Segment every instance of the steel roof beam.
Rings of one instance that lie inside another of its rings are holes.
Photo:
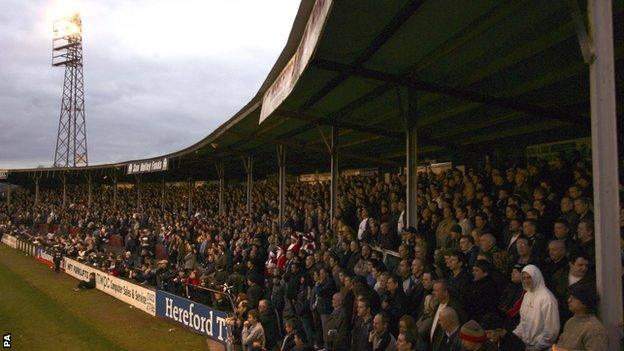
[[[349,129],[376,135],[385,136],[395,138],[403,138],[405,134],[399,131],[394,131],[381,127],[376,127],[355,123],[343,121],[332,123],[332,118],[324,118],[298,112],[281,110],[277,110],[276,114],[280,116],[302,120],[310,122],[316,125],[321,124],[332,125],[337,125],[341,128]]]
[[[405,86],[411,86],[418,90],[436,94],[448,96],[464,100],[476,102],[486,105],[495,106],[556,120],[585,125],[589,123],[589,119],[585,116],[571,113],[562,110],[527,104],[518,102],[511,98],[496,97],[474,93],[451,87],[439,86],[435,84],[400,75],[387,73],[365,68],[357,68],[336,62],[320,59],[314,59],[312,63],[315,67],[357,77]]]
[[[367,61],[384,45],[421,6],[424,2],[424,0],[419,0],[415,1],[409,1],[382,30],[367,48],[350,66],[355,68],[360,66]],[[335,88],[347,79],[350,75],[341,73],[324,86],[301,106],[301,110],[306,110],[316,104]]]
[[[326,152],[325,148],[309,146],[302,142],[297,140],[285,140],[284,139],[253,135],[245,133],[232,131],[227,131],[227,133],[243,138],[252,138],[260,141],[277,145],[283,145],[293,149],[305,150],[325,154]],[[391,166],[398,166],[398,162],[389,161],[386,159],[371,157],[348,153],[341,152],[341,155],[350,158],[373,163]]]

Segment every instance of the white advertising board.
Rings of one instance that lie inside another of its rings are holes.
[[[96,274],[96,288],[149,314],[155,316],[155,303],[156,295],[155,291],[135,284],[108,274],[97,269],[81,263],[69,258],[64,258],[65,262],[65,272],[74,277],[81,280],[88,280],[89,274],[93,272]]]
[[[12,248],[17,248],[17,238],[13,236],[6,234],[5,233],[2,237],[2,242]]]

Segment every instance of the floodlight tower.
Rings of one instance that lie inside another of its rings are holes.
[[[65,67],[64,81],[54,162],[54,167],[75,167],[88,165],[87,142],[84,103],[83,62],[82,45],[82,25],[80,15],[77,13],[72,16],[56,20],[53,25],[52,66],[56,67],[61,66]]]

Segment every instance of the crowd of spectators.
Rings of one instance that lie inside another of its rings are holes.
[[[337,216],[329,216],[330,190],[327,182],[293,182],[287,184],[285,220],[279,224],[277,184],[268,180],[254,182],[251,213],[247,211],[244,185],[231,185],[226,188],[224,214],[218,214],[218,186],[206,184],[195,188],[190,209],[186,189],[168,185],[163,198],[160,184],[142,184],[140,206],[134,188],[119,188],[114,207],[112,187],[95,186],[92,205],[88,206],[85,186],[70,187],[68,206],[63,206],[59,189],[41,190],[39,204],[34,204],[34,193],[25,189],[14,193],[11,208],[0,206],[0,233],[12,233],[119,276],[175,293],[232,312],[228,322],[231,346],[244,350],[506,350],[607,350],[607,334],[596,314],[595,257],[590,166],[582,160],[566,161],[560,158],[553,162],[498,168],[488,163],[477,169],[451,169],[437,174],[429,171],[418,174],[417,224],[406,226],[405,175],[340,177]],[[121,248],[110,244],[113,236],[122,237]],[[624,229],[624,209],[620,206],[620,226]],[[219,294],[204,287],[228,292]]]

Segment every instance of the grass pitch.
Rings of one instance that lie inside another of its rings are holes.
[[[98,290],[73,292],[79,281],[61,272],[58,274],[22,252],[0,244],[0,334],[11,333],[12,349],[21,350],[207,350],[205,338],[178,325],[148,315]]]

